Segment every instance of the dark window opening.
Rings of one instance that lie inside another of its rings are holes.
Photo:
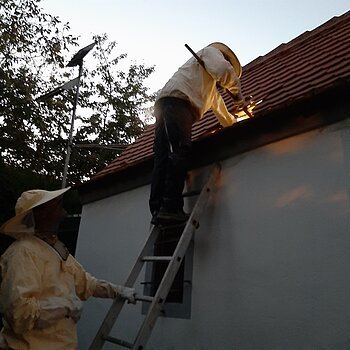
[[[191,315],[192,278],[193,262],[194,241],[192,240],[184,257],[166,299],[161,316],[166,317],[183,318],[190,319]],[[177,226],[161,230],[154,245],[153,252],[150,252],[150,255],[161,256],[172,256],[175,250],[185,226]],[[164,262],[159,261],[155,262],[148,262],[146,265],[145,276],[145,280],[141,282],[144,286],[144,295],[154,296],[161,282],[169,262]],[[150,304],[143,301],[142,309],[142,313],[146,314]]]
[[[173,255],[179,240],[185,226],[181,226],[183,227],[170,228],[161,231],[155,244],[154,249],[154,256],[169,256]],[[168,295],[166,301],[166,302],[181,303],[183,302],[184,278],[184,272],[185,258],[181,264]],[[152,277],[151,296],[154,296],[158,288],[168,266],[169,262],[153,262]]]

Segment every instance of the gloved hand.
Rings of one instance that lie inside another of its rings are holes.
[[[69,309],[65,307],[56,307],[58,308],[42,309],[41,309],[39,318],[36,320],[35,324],[35,328],[42,329],[50,327],[57,323],[58,320],[63,319],[68,316],[69,310]]]
[[[253,110],[256,106],[255,102],[252,100],[252,96],[248,96],[250,97],[244,98],[241,100],[234,100],[234,103],[230,111],[238,120],[243,119],[249,118],[254,116],[253,111]]]
[[[81,316],[82,312],[82,303],[80,299],[77,296],[73,295],[70,299],[70,306],[68,309],[68,315],[67,313],[66,317],[71,317],[76,324],[79,320]]]
[[[127,299],[129,303],[131,303],[135,304],[136,302],[135,296],[135,292],[134,288],[131,288],[118,285],[102,280],[100,280],[96,279],[95,284],[96,282],[95,292],[94,290],[93,296],[103,298],[112,298],[114,299],[120,297],[124,299]]]
[[[74,295],[70,295],[66,297],[52,297],[45,299],[39,301],[40,309],[40,313],[38,319],[36,320],[35,327],[40,329],[49,327],[55,324],[57,321],[66,317],[71,317],[75,323],[79,321],[82,310],[82,303],[78,297]]]
[[[242,111],[245,106],[245,104],[243,100],[236,100],[238,101],[234,101],[234,103],[230,110],[230,113],[234,115],[235,115],[240,111]]]
[[[135,290],[136,289],[122,286],[117,286],[119,295],[122,299],[126,299],[128,302],[129,303],[136,304],[136,300],[135,296],[136,296]]]

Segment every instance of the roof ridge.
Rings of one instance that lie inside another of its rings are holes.
[[[317,27],[311,30],[306,31],[299,35],[293,39],[286,43],[281,44],[266,54],[258,57],[244,66],[243,65],[243,70],[246,71],[254,68],[261,63],[276,56],[282,52],[285,52],[295,46],[304,42],[311,37],[331,28],[332,27],[337,25],[338,26],[340,22],[344,21],[349,20],[350,14],[350,10],[339,16],[335,16],[325,22]]]

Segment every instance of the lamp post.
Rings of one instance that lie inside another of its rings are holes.
[[[73,110],[71,119],[69,135],[68,137],[66,154],[64,167],[63,172],[62,184],[62,188],[65,188],[66,186],[67,175],[70,158],[72,149],[73,139],[74,124],[76,115],[76,110],[78,102],[79,96],[80,81],[81,79],[83,65],[82,60],[79,66],[79,72],[75,96],[73,103]]]
[[[78,51],[67,65],[69,67],[79,66],[78,82],[77,85],[74,102],[69,135],[67,145],[67,150],[65,160],[64,170],[63,171],[62,188],[66,188],[66,182],[69,163],[72,149],[72,145],[74,126],[75,121],[77,104],[78,104],[80,84],[83,68],[83,59],[87,54],[95,45],[95,42]]]
[[[62,184],[62,188],[66,188],[67,174],[69,165],[73,142],[74,122],[75,122],[76,112],[79,96],[80,83],[83,69],[83,59],[87,54],[95,45],[95,43],[93,43],[79,50],[73,57],[67,65],[67,67],[72,67],[79,66],[79,72],[78,77],[51,91],[37,98],[37,101],[43,101],[56,95],[61,94],[64,98],[68,99],[65,95],[62,94],[64,90],[69,90],[75,86],[76,88],[75,97],[73,101],[69,99],[73,104],[72,117],[71,116],[70,130],[67,142],[67,147],[64,167],[63,172]]]

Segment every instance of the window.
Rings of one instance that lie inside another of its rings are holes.
[[[163,317],[187,318],[190,318],[191,314],[192,268],[193,270],[193,242],[192,240],[183,260],[179,270],[175,278],[164,305]],[[158,238],[154,245],[153,255],[158,256],[172,256],[185,226],[178,226],[164,229],[159,232]],[[162,279],[169,262],[165,262],[147,262],[144,286],[144,294],[147,295],[154,296]],[[143,302],[142,313],[146,314],[150,303]]]

